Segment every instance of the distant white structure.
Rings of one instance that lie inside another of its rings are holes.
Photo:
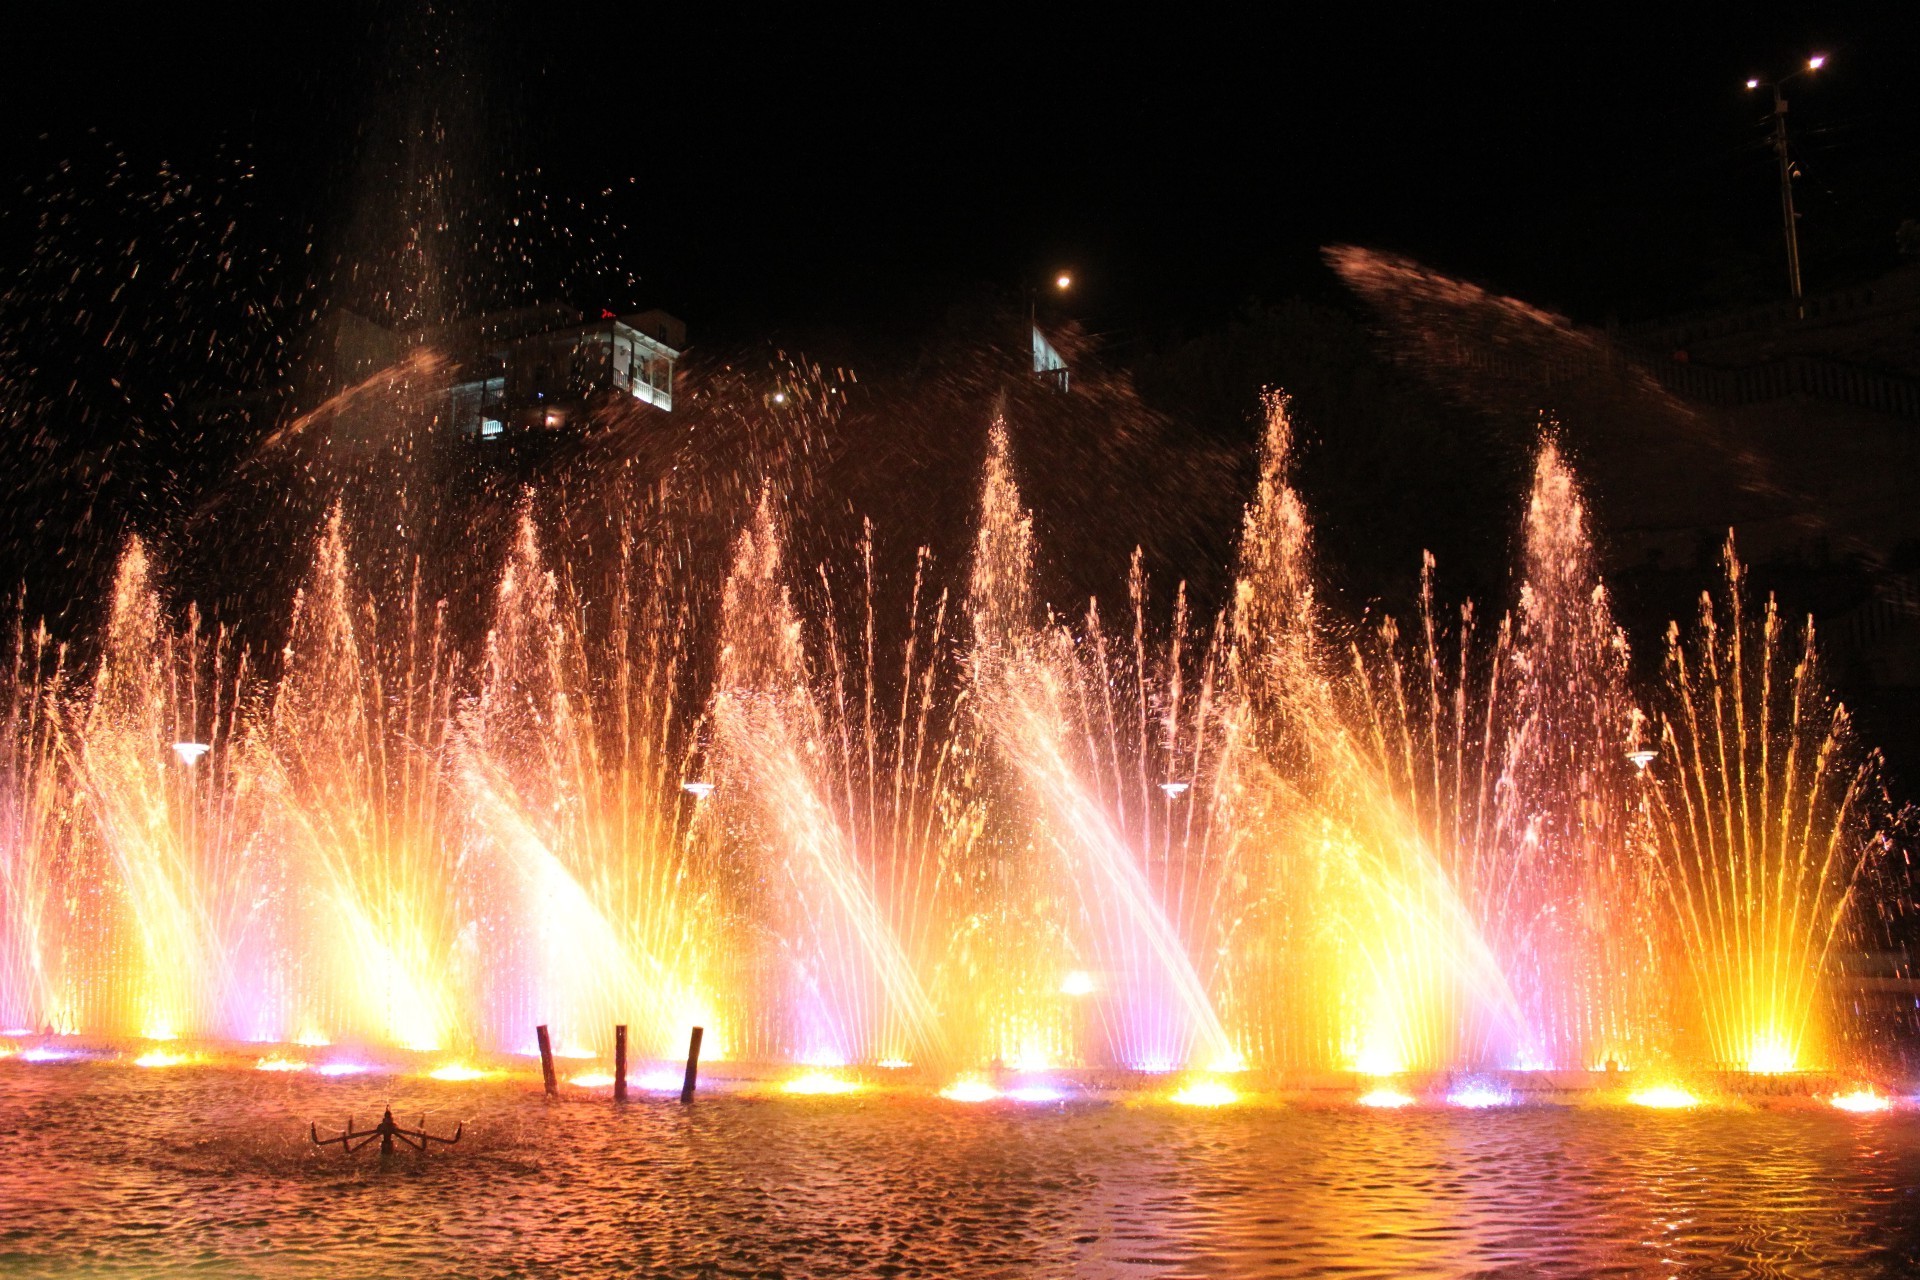
[[[1035,376],[1054,385],[1057,390],[1066,391],[1069,386],[1069,369],[1064,359],[1035,324],[1031,329],[1033,369]]]

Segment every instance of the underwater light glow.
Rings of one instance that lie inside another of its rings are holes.
[[[857,1082],[823,1071],[814,1071],[786,1081],[781,1087],[785,1093],[800,1095],[837,1095],[859,1091],[863,1086]]]
[[[569,1077],[568,1083],[583,1088],[609,1088],[616,1082],[613,1074],[601,1072],[586,1072]]]
[[[288,1058],[276,1054],[256,1060],[255,1070],[267,1072],[302,1072],[309,1069],[309,1064],[303,1060]]]
[[[36,1063],[58,1062],[76,1058],[80,1056],[76,1051],[40,1047],[23,1050],[19,1055],[22,1061]]]
[[[1396,1109],[1412,1105],[1416,1101],[1413,1097],[1390,1087],[1383,1085],[1356,1099],[1359,1105],[1373,1108]]]
[[[1091,974],[1083,970],[1074,970],[1067,973],[1062,980],[1060,987],[1061,993],[1069,996],[1080,997],[1092,994],[1097,987]]]
[[[1747,1054],[1746,1069],[1753,1074],[1781,1074],[1795,1071],[1796,1056],[1792,1048],[1780,1037],[1771,1035],[1756,1037]]]
[[[948,1100],[966,1103],[975,1103],[993,1101],[1001,1096],[1000,1091],[987,1081],[974,1077],[966,1077],[956,1081],[941,1091],[939,1096]]]
[[[876,1064],[880,1069],[891,1070],[903,1070],[910,1069],[913,1064],[909,1061],[898,1058],[885,1058]]]
[[[1513,1105],[1515,1098],[1511,1092],[1486,1085],[1475,1084],[1463,1087],[1449,1094],[1446,1100],[1452,1106],[1470,1109],[1481,1109]]]
[[[456,1062],[443,1065],[427,1073],[427,1077],[441,1082],[466,1082],[484,1078],[494,1073],[463,1063]]]
[[[1858,1113],[1870,1113],[1883,1112],[1891,1109],[1893,1104],[1890,1099],[1869,1088],[1860,1088],[1847,1093],[1833,1096],[1830,1100],[1831,1105],[1842,1110]]]
[[[1062,1100],[1065,1095],[1064,1090],[1045,1084],[1028,1084],[1007,1091],[1005,1097],[1015,1101],[1025,1103],[1042,1103]]]
[[[1628,1101],[1635,1105],[1659,1109],[1682,1109],[1697,1106],[1700,1100],[1688,1090],[1675,1085],[1659,1085],[1646,1088],[1629,1095]]]
[[[370,1066],[361,1063],[341,1061],[335,1061],[323,1064],[314,1069],[318,1075],[334,1077],[361,1074],[373,1070]]]
[[[134,1065],[144,1068],[163,1068],[186,1064],[194,1060],[190,1055],[159,1049],[154,1049],[134,1059]]]
[[[1213,1080],[1195,1080],[1189,1082],[1169,1097],[1171,1101],[1184,1106],[1207,1107],[1218,1107],[1232,1104],[1240,1100],[1238,1092],[1224,1082]]]
[[[683,1087],[685,1078],[671,1071],[661,1070],[644,1074],[635,1082],[639,1088],[652,1092],[679,1092]]]

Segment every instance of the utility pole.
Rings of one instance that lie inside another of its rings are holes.
[[[1805,319],[1804,295],[1793,191],[1793,168],[1789,152],[1787,124],[1788,103],[1782,91],[1785,84],[1801,76],[1820,69],[1827,60],[1825,54],[1816,54],[1808,58],[1804,67],[1775,81],[1763,81],[1756,77],[1747,80],[1746,86],[1750,91],[1765,86],[1772,92],[1774,132],[1773,143],[1779,170],[1781,204],[1788,263],[1789,283],[1798,318]]]
[[[1790,287],[1798,318],[1805,319],[1803,284],[1797,236],[1797,221],[1792,188],[1793,171],[1788,148],[1787,116],[1788,104],[1777,83],[1771,87],[1774,106],[1774,145],[1778,162],[1782,211],[1787,254]]]

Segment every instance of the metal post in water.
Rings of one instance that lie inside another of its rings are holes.
[[[682,1103],[691,1103],[694,1098],[697,1081],[699,1056],[703,1035],[703,1027],[696,1026],[691,1029],[688,1059],[681,1098]]]
[[[626,1024],[618,1024],[615,1028],[614,1083],[614,1101],[619,1102],[627,1102],[627,1062],[628,1028]]]
[[[548,1097],[557,1096],[557,1083],[549,1030],[545,1024],[536,1026],[536,1032],[543,1073],[545,1091]]]

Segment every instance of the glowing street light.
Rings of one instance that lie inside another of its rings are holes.
[[[1786,116],[1788,105],[1782,91],[1784,85],[1802,76],[1819,70],[1826,65],[1828,55],[1817,53],[1807,57],[1804,67],[1774,81],[1751,76],[1745,83],[1749,92],[1766,86],[1771,92],[1773,101],[1774,143],[1780,178],[1782,213],[1787,252],[1790,288],[1798,316],[1805,319],[1800,256],[1797,239],[1797,221],[1792,192],[1793,166],[1789,155]]]
[[[1069,273],[1063,272],[1056,276],[1054,283],[1058,291],[1064,292],[1070,289],[1074,283],[1072,277]]]

